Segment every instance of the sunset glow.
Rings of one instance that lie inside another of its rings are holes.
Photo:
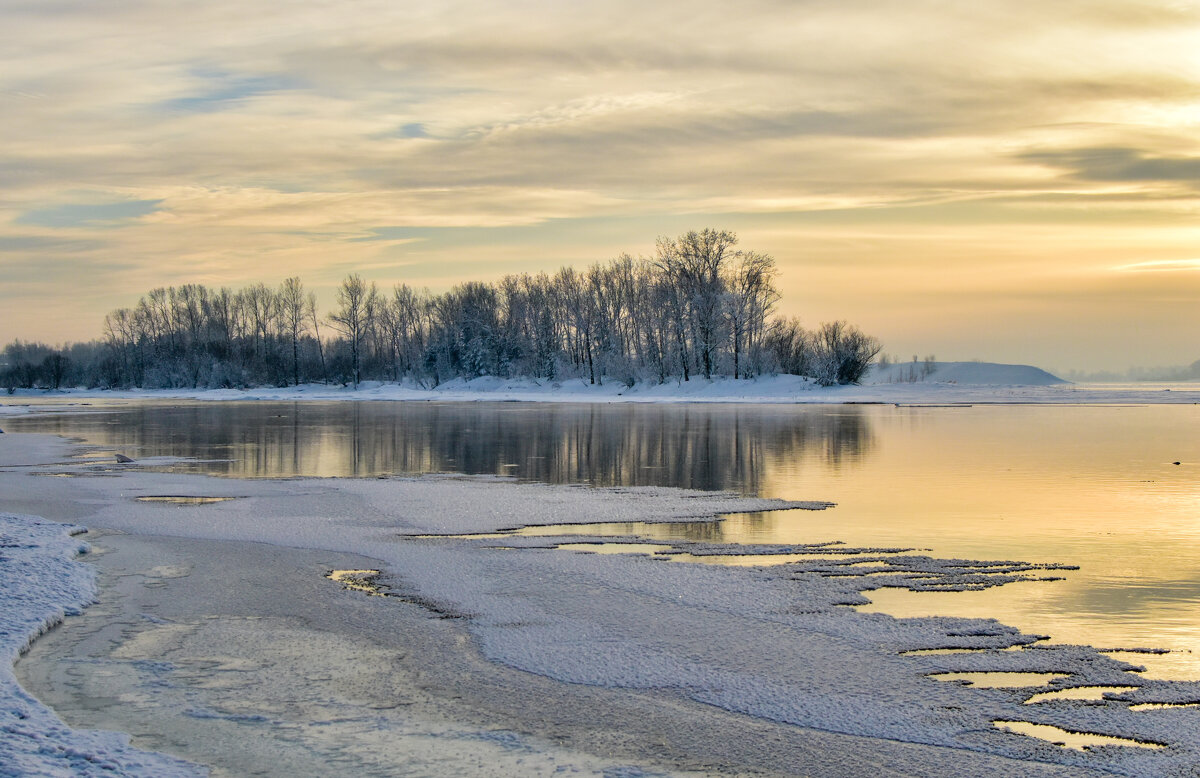
[[[399,282],[440,291],[458,283],[652,253],[656,236],[709,227],[736,231],[743,247],[772,254],[779,263],[780,312],[812,324],[844,317],[880,339],[888,352],[1094,370],[1191,363],[1200,349],[1200,7],[1169,0],[1002,0],[985,4],[861,2],[644,3],[456,2],[193,3],[0,0],[0,111],[0,338],[65,342],[100,337],[105,314],[155,287],[191,283],[234,287],[298,275],[325,300],[350,271],[387,288]]]

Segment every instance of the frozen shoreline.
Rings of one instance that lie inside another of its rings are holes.
[[[1042,404],[1200,404],[1200,388],[1188,383],[1177,387],[1058,383],[1037,385],[1017,383],[1023,374],[1015,370],[1010,376],[1014,383],[1000,383],[1007,375],[1002,370],[982,374],[990,383],[935,381],[907,383],[868,383],[861,385],[822,387],[800,377],[783,375],[744,380],[694,378],[688,382],[672,381],[662,384],[639,383],[632,387],[613,382],[593,386],[580,379],[554,381],[484,377],[471,380],[454,379],[434,389],[367,381],[358,388],[317,384],[275,388],[223,389],[109,390],[68,389],[56,391],[20,390],[8,397],[0,397],[0,415],[22,412],[20,403],[61,401],[65,403],[92,400],[309,401],[506,402],[605,403],[893,404],[902,405]]]
[[[38,638],[95,600],[95,570],[75,558],[89,548],[76,537],[84,528],[35,516],[7,513],[0,504],[0,776],[43,775],[82,776],[141,775],[169,778],[200,775],[203,771],[176,758],[131,747],[129,735],[120,732],[70,729],[61,719],[17,684],[13,674],[13,664]],[[65,446],[29,446],[40,456],[52,455]],[[11,446],[0,449],[0,464],[9,464]]]
[[[998,760],[1019,759],[1024,772],[1092,768],[1126,774],[1165,774],[1197,764],[1200,744],[1195,710],[1130,712],[1124,704],[1089,705],[1075,700],[1028,707],[1024,690],[975,689],[929,680],[925,674],[967,669],[1057,672],[1068,678],[1056,686],[1128,682],[1127,666],[1080,646],[1001,651],[1029,639],[994,622],[941,619],[898,620],[843,608],[882,579],[867,574],[828,577],[824,550],[812,546],[813,561],[785,568],[720,568],[630,556],[608,557],[549,550],[554,538],[505,542],[512,550],[496,551],[497,539],[425,538],[421,535],[463,532],[485,533],[516,524],[702,518],[729,511],[787,507],[783,503],[669,489],[590,489],[544,486],[481,478],[307,479],[247,482],[125,468],[99,475],[74,462],[78,478],[45,478],[33,467],[0,469],[0,510],[40,514],[141,536],[171,536],[212,543],[267,544],[259,549],[291,547],[380,559],[383,580],[398,594],[460,619],[485,658],[535,677],[573,684],[563,688],[623,690],[746,714],[765,725],[825,731],[852,738],[863,764],[919,765],[934,774],[972,764],[995,771]],[[1159,751],[1115,746],[1081,754],[991,728],[992,718],[1034,720],[1070,729],[1169,741],[1171,748]],[[1185,700],[1200,696],[1200,685],[1139,681],[1140,690],[1122,697],[1131,701]],[[133,500],[134,496],[156,494],[224,496],[239,498],[192,509]],[[0,441],[7,463],[46,461],[29,455],[29,441],[47,441],[41,436],[5,435]],[[963,574],[963,561],[919,558],[907,564],[913,575]],[[953,646],[996,649],[979,654],[904,657],[900,650]],[[255,697],[216,698],[223,713],[254,716]],[[180,628],[150,622],[144,630],[169,638]],[[834,764],[804,766],[807,770],[837,774]],[[687,706],[677,724],[684,726],[696,709]],[[904,759],[894,753],[896,742],[908,745]],[[168,668],[157,681],[175,682]],[[156,585],[168,585],[172,576],[158,576]]]

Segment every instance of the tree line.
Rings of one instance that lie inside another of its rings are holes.
[[[384,291],[353,273],[338,287],[335,309],[322,316],[315,295],[296,276],[273,288],[261,283],[237,290],[191,284],[150,290],[132,307],[115,310],[105,318],[103,338],[58,349],[15,340],[0,353],[0,381],[11,391],[17,387],[210,388],[333,382],[356,386],[363,380],[406,382],[429,389],[451,379],[496,376],[554,380],[576,378],[592,383],[683,380],[723,375],[742,380],[770,372],[795,373],[827,385],[858,382],[880,349],[879,342],[843,321],[831,322],[810,332],[795,321],[775,318],[777,263],[767,254],[739,249],[733,232],[708,229],[658,239],[654,256],[634,258],[626,254],[580,271],[566,266],[555,273],[507,275],[495,283],[465,282],[440,295],[401,284]]]

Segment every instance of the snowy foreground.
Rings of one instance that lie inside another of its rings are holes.
[[[72,559],[87,547],[71,535],[83,529],[34,517],[0,513],[0,652],[4,653],[0,673],[0,776],[46,775],[106,775],[189,776],[198,774],[196,767],[163,755],[143,752],[129,746],[129,736],[118,733],[70,730],[55,715],[17,685],[11,670],[12,663],[34,638],[91,602],[95,591],[93,569]]]
[[[336,712],[265,700],[270,690],[229,680],[262,669],[262,662],[218,656],[209,643],[185,662],[176,654],[215,625],[280,640],[268,613],[226,624],[203,595],[199,570],[219,542],[235,556],[249,552],[308,583],[271,587],[269,602],[290,602],[310,632],[295,645],[314,640],[307,607],[335,596],[376,616],[333,623],[330,634],[388,624],[402,606],[424,612],[444,629],[460,631],[486,660],[516,673],[504,693],[528,696],[517,731],[480,728],[471,741],[494,774],[571,772],[616,775],[738,771],[747,764],[776,773],[902,775],[1185,775],[1200,767],[1200,708],[1131,708],[1131,704],[1200,701],[1200,684],[1148,680],[1093,648],[1045,644],[994,621],[930,618],[900,620],[849,608],[878,586],[966,589],[1053,576],[1055,564],[935,559],[913,550],[833,546],[834,537],[787,549],[676,542],[670,550],[695,556],[790,552],[796,561],[772,567],[737,567],[674,561],[671,555],[589,554],[553,548],[579,538],[496,535],[516,526],[603,522],[707,520],[731,511],[837,508],[662,488],[599,489],[525,484],[500,479],[447,477],[239,481],[66,461],[67,445],[47,436],[0,434],[0,512],[0,629],[10,661],[42,631],[94,599],[93,576],[70,526],[35,517],[35,513],[143,538],[177,538],[176,561],[122,577],[146,596],[194,574],[189,609],[168,618],[147,613],[112,658],[136,667],[144,686],[121,692],[163,719],[181,717],[197,742],[211,726],[255,747],[282,737],[292,751],[322,754],[321,732],[339,728],[338,764],[386,773],[371,745],[391,731],[413,731],[416,714],[351,700]],[[0,774],[174,775],[201,770],[161,755],[129,748],[124,736],[69,729],[19,687],[3,662],[0,690]],[[554,710],[600,692],[667,721],[657,737],[687,755],[711,748],[700,765],[628,742],[615,750],[641,757],[624,761],[556,747],[538,733],[570,726],[554,721]],[[292,548],[372,559],[390,598],[342,591],[318,568],[270,560]],[[1166,747],[1104,746],[1078,751],[1007,731],[993,722],[1031,722]],[[929,674],[971,670],[1053,673],[1038,689],[990,689],[931,679]],[[294,645],[286,654],[296,696],[312,685],[352,683],[360,666],[349,662],[310,672]],[[1107,702],[1064,699],[1029,704],[1032,692],[1093,685],[1136,686]],[[408,660],[422,675],[454,663],[453,652],[429,655],[410,649]],[[186,507],[135,498],[177,495],[236,498]],[[786,742],[806,753],[804,763],[761,764]],[[983,650],[903,656],[902,651],[954,648]],[[742,732],[749,720],[755,727],[723,744],[717,732]],[[717,717],[712,730],[687,731]],[[189,543],[208,550],[188,556]],[[366,750],[348,755],[348,741]]]
[[[159,399],[309,401],[356,400],[462,402],[483,401],[623,403],[815,403],[958,404],[1200,403],[1200,389],[1191,384],[1178,387],[1089,384],[1073,385],[1033,366],[968,362],[933,362],[931,374],[923,374],[924,364],[907,363],[872,369],[862,385],[823,387],[807,379],[789,375],[762,376],[747,380],[693,378],[686,382],[671,380],[662,384],[642,382],[631,387],[612,379],[596,386],[578,378],[557,381],[487,377],[453,380],[431,389],[408,384],[365,382],[356,389],[346,386],[314,384],[291,387],[262,387],[249,389],[105,390],[72,389],[55,392],[20,390],[17,397],[135,399]]]

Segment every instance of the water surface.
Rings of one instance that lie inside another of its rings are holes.
[[[76,413],[10,418],[7,428],[69,435],[137,459],[158,456],[198,458],[185,469],[236,477],[345,476],[438,472],[504,475],[527,480],[604,486],[655,485],[728,490],[771,497],[835,501],[833,510],[738,515],[716,523],[580,528],[580,532],[644,535],[655,543],[677,539],[749,543],[809,543],[838,540],[857,546],[913,546],[939,557],[1057,562],[1081,566],[1060,581],[1019,583],[977,593],[917,593],[892,588],[869,593],[875,609],[898,615],[940,614],[991,617],[1060,642],[1081,642],[1105,648],[1164,647],[1173,652],[1164,656],[1134,655],[1157,676],[1200,678],[1200,407],[1187,405],[905,407],[880,406],[584,405],[501,403],[234,403],[132,402]]]

